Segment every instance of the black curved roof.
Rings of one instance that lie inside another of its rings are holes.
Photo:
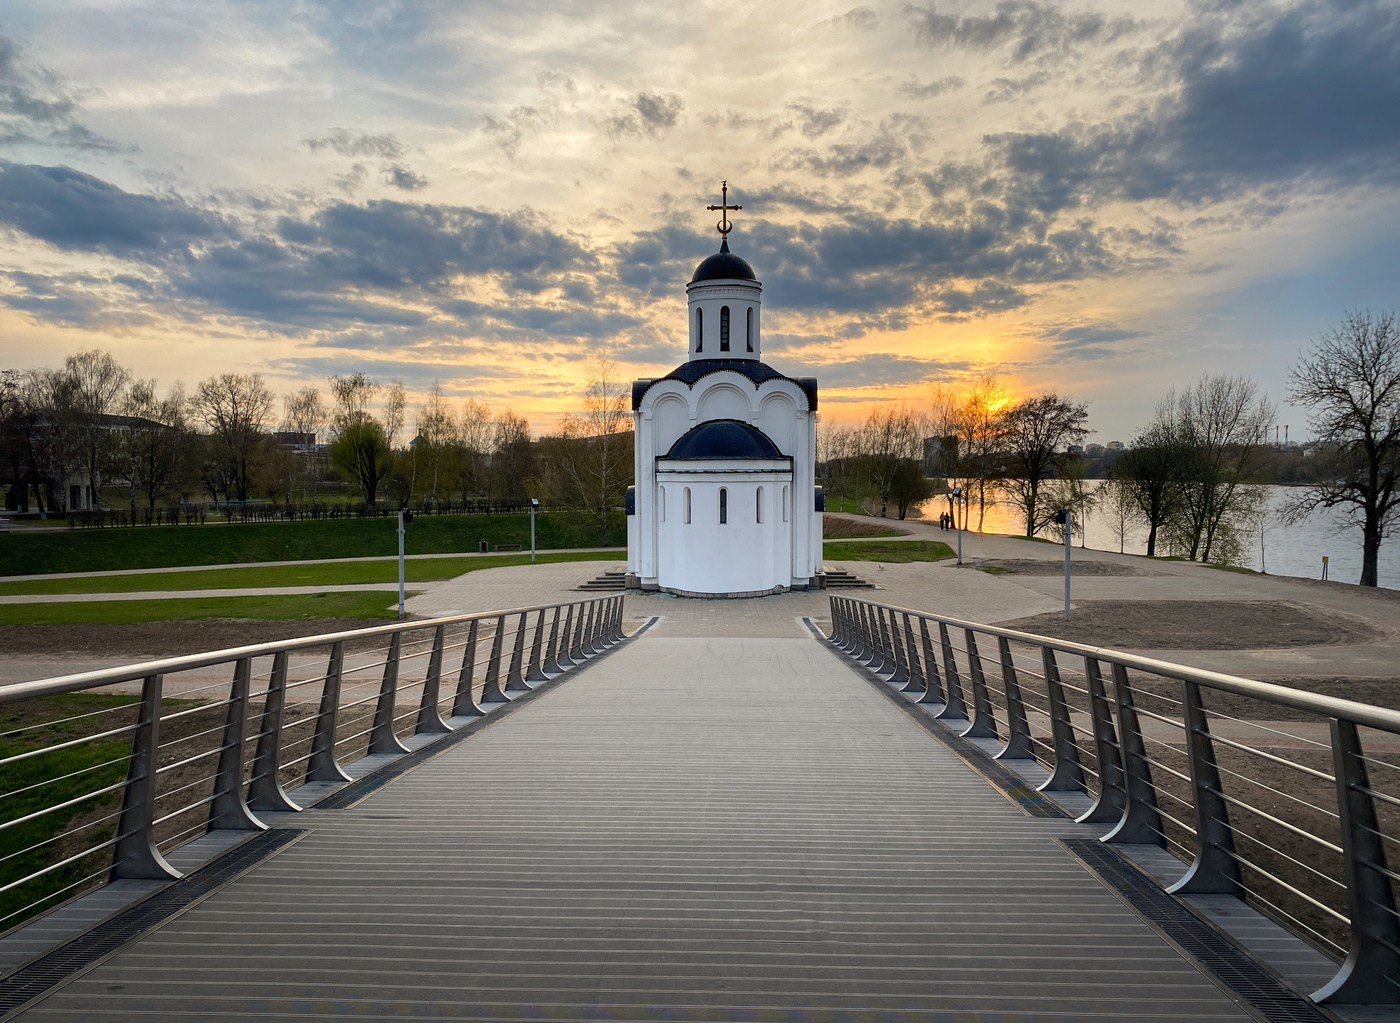
[[[750,424],[731,419],[719,419],[703,423],[693,428],[676,441],[664,458],[672,460],[736,459],[780,459],[785,458],[771,439]]]
[[[757,280],[754,270],[747,261],[731,253],[725,239],[719,252],[706,258],[697,266],[690,283],[711,280],[724,279]]]
[[[788,377],[760,361],[751,359],[699,359],[685,362],[662,378],[634,380],[632,395],[632,407],[634,411],[639,409],[643,397],[650,387],[663,380],[679,380],[692,389],[700,378],[715,372],[729,370],[743,374],[751,380],[756,388],[767,380],[776,379],[791,380],[806,394],[810,411],[816,411],[818,406],[818,386],[816,378],[794,378]]]

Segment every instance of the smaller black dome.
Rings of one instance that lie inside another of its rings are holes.
[[[693,275],[691,283],[707,280],[725,279],[758,280],[749,262],[729,252],[726,239],[722,244],[720,252],[708,257],[698,265]]]
[[[721,419],[703,423],[692,429],[677,440],[664,458],[675,460],[733,459],[778,459],[785,458],[770,438],[749,424],[730,419]]]

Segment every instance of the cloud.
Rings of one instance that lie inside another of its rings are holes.
[[[798,115],[801,133],[810,138],[816,138],[839,126],[845,121],[846,113],[841,109],[820,109],[804,104],[789,104],[787,109]]]
[[[925,99],[935,97],[953,91],[959,90],[965,86],[965,80],[957,76],[948,76],[932,82],[921,83],[912,75],[908,80],[900,85],[898,91],[902,95],[918,99]]]
[[[86,173],[66,167],[48,167],[0,162],[0,222],[57,248],[70,251],[104,252],[119,256],[159,259],[187,250],[191,245],[228,238],[231,228],[214,211],[198,209],[177,198],[132,194]]]
[[[905,12],[913,24],[917,40],[926,45],[956,46],[978,51],[1007,48],[1012,61],[1018,63],[1037,56],[1061,54],[1091,43],[1102,44],[1135,30],[1140,23],[1128,17],[1110,18],[1099,13],[1065,12],[1055,5],[1028,0],[1001,0],[993,14],[964,16],[940,13],[936,3],[906,6]]]
[[[629,106],[631,112],[609,118],[604,123],[605,131],[614,138],[626,136],[645,136],[656,138],[675,126],[684,107],[684,101],[678,95],[641,92],[631,99]]]
[[[100,135],[76,120],[79,102],[62,77],[25,59],[18,44],[11,38],[0,35],[0,145],[34,144],[87,152],[122,152],[130,149]]]
[[[418,191],[428,186],[429,182],[427,178],[400,164],[394,164],[387,167],[384,172],[384,179],[385,183],[404,191]]]
[[[1148,335],[1144,331],[1121,328],[1113,324],[1090,324],[1047,328],[1040,333],[1051,345],[1051,350],[1041,362],[1050,363],[1096,360],[1121,356],[1133,346],[1124,346],[1122,342],[1133,341]]]
[[[390,160],[400,158],[405,152],[404,146],[390,133],[376,134],[354,133],[342,128],[336,128],[329,134],[321,137],[303,139],[301,143],[314,153],[328,150],[347,157],[379,157]]]

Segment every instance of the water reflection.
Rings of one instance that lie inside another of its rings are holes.
[[[1262,537],[1253,537],[1245,567],[1274,574],[1320,579],[1323,555],[1329,557],[1328,579],[1350,583],[1358,583],[1362,564],[1360,527],[1337,527],[1346,520],[1337,512],[1317,511],[1302,522],[1285,525],[1279,513],[1291,488],[1265,486],[1268,510]],[[1120,549],[1116,515],[1101,507],[1088,513],[1086,536],[1076,536],[1075,545],[1085,542],[1089,548],[1116,551]],[[1024,521],[1014,507],[988,502],[982,529],[990,533],[1023,534]],[[1382,546],[1379,567],[1379,584],[1384,587],[1400,589],[1400,571],[1386,544]],[[1146,530],[1129,524],[1121,548],[1127,553],[1144,554],[1146,550]],[[948,507],[946,498],[940,497],[926,502],[922,509],[924,518],[934,520]],[[978,521],[978,507],[974,499],[968,506],[968,525],[975,528]],[[1170,553],[1159,543],[1159,554]],[[1400,536],[1391,542],[1400,544]]]

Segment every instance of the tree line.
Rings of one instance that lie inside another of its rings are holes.
[[[203,380],[189,393],[177,382],[162,391],[156,380],[137,377],[106,351],[92,350],[69,356],[60,367],[0,371],[0,472],[5,476],[7,507],[21,512],[64,513],[78,507],[128,508],[133,523],[138,509],[203,500],[212,502],[291,501],[432,506],[445,502],[514,501],[537,496],[557,508],[588,510],[606,526],[607,511],[618,505],[631,476],[631,420],[615,369],[606,359],[590,361],[580,412],[564,417],[557,432],[534,441],[528,420],[508,406],[494,407],[474,399],[452,402],[436,381],[421,402],[411,408],[402,383],[379,381],[362,372],[330,376],[324,389],[311,385],[278,397],[259,374],[220,373]]]

